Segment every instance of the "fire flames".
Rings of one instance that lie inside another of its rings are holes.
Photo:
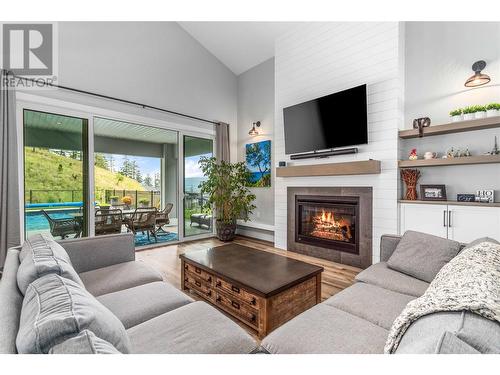
[[[351,224],[350,220],[343,217],[335,218],[335,212],[322,210],[321,215],[319,213],[312,218],[313,228],[310,235],[321,238],[347,242],[351,241],[353,236],[351,232]]]

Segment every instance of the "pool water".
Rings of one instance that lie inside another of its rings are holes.
[[[26,231],[28,232],[50,230],[49,224],[46,218],[41,211],[31,211],[25,213],[25,221]],[[47,211],[51,218],[58,219],[67,219],[74,218],[69,214],[79,212],[79,209],[70,209],[66,210],[53,210]]]

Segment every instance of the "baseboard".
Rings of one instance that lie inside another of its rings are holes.
[[[236,233],[239,235],[245,236],[246,237],[253,238],[270,242],[274,243],[274,233],[275,232],[257,228],[250,228],[252,227],[238,225]]]

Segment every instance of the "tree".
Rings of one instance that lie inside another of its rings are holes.
[[[125,176],[132,178],[133,174],[133,167],[131,161],[127,158],[129,157],[125,156],[123,162],[122,166],[120,170],[120,173]]]
[[[156,189],[160,189],[161,182],[160,175],[159,173],[155,173],[154,176],[154,186]]]
[[[95,166],[108,170],[109,170],[109,165],[107,160],[105,156],[101,153],[96,153],[94,156],[94,162]]]
[[[111,154],[108,159],[109,163],[109,169],[111,172],[115,172],[115,163],[114,158]]]
[[[154,186],[152,184],[152,179],[150,175],[148,173],[144,179],[144,185],[150,187]]]

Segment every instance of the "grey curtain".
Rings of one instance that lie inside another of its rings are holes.
[[[18,159],[17,152],[17,136],[15,106],[15,90],[3,85],[7,78],[7,71],[1,69],[0,76],[0,268],[3,268],[6,252],[9,247],[19,245],[20,238],[19,209]]]
[[[223,123],[221,122],[215,125],[216,131],[216,159],[221,160],[228,162],[230,161],[230,152],[229,129],[229,124]]]

